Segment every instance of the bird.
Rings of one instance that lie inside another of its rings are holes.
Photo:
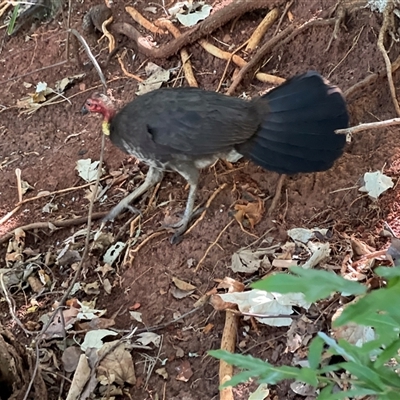
[[[348,128],[349,118],[345,98],[339,88],[331,84],[316,71],[309,71],[292,78],[261,96],[248,100],[191,87],[161,88],[137,97],[117,112],[112,102],[105,94],[95,93],[88,98],[82,108],[82,114],[97,113],[103,116],[102,130],[117,147],[148,165],[149,169],[144,182],[115,206],[103,221],[112,221],[123,211],[130,208],[130,203],[163,179],[164,171],[178,172],[189,183],[189,192],[183,217],[177,224],[170,227],[175,230],[170,243],[178,243],[190,223],[194,207],[200,171],[220,159],[233,162],[243,157],[252,161],[266,170],[289,175],[300,173],[309,173],[328,170],[343,153],[346,142],[345,134],[335,134],[335,130]]]

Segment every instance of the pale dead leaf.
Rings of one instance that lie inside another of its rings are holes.
[[[98,370],[98,377],[103,385],[108,384],[116,383],[122,387],[125,383],[132,385],[136,384],[136,379],[134,366],[131,354],[127,349],[129,349],[129,345],[122,341],[117,347],[110,351],[110,349],[114,347],[118,341],[114,341],[103,344],[105,345],[98,351],[99,358],[102,358],[104,354],[106,354],[100,363]],[[112,378],[110,379],[109,371],[112,371]]]
[[[168,378],[169,377],[165,367],[162,367],[157,369],[156,368],[155,372],[162,377],[163,377],[164,380],[167,380]]]
[[[90,377],[91,371],[88,361],[85,355],[81,354],[78,365],[75,372],[66,400],[75,400],[80,399],[80,396],[86,384]]]
[[[191,284],[180,279],[175,277],[173,277],[172,280],[176,287],[183,291],[191,291],[196,289],[196,287]]]

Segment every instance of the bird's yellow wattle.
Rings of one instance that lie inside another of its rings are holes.
[[[110,123],[107,121],[103,121],[102,124],[102,131],[104,135],[109,136],[110,134]]]

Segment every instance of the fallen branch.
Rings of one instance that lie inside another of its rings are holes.
[[[139,32],[131,25],[126,23],[116,23],[111,28],[117,33],[123,34],[129,38],[135,41],[139,52],[152,59],[168,58],[177,53],[180,49],[193,43],[224,25],[228,22],[248,12],[258,9],[270,8],[272,4],[263,0],[236,0],[212,14],[207,18],[183,34],[179,37],[158,49],[144,46],[140,41],[143,39]],[[277,4],[283,3],[283,1],[275,0],[274,3]]]

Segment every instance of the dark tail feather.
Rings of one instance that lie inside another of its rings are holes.
[[[262,103],[266,100],[266,116],[256,134],[245,143],[238,146],[237,150],[244,156],[249,158],[259,165],[268,170],[289,174],[328,170],[341,155],[346,141],[345,135],[334,134],[334,130],[348,127],[348,115],[344,98],[340,91],[337,87],[329,85],[317,72],[311,71],[305,74],[294,77],[255,101]],[[262,107],[259,103],[256,107]]]

